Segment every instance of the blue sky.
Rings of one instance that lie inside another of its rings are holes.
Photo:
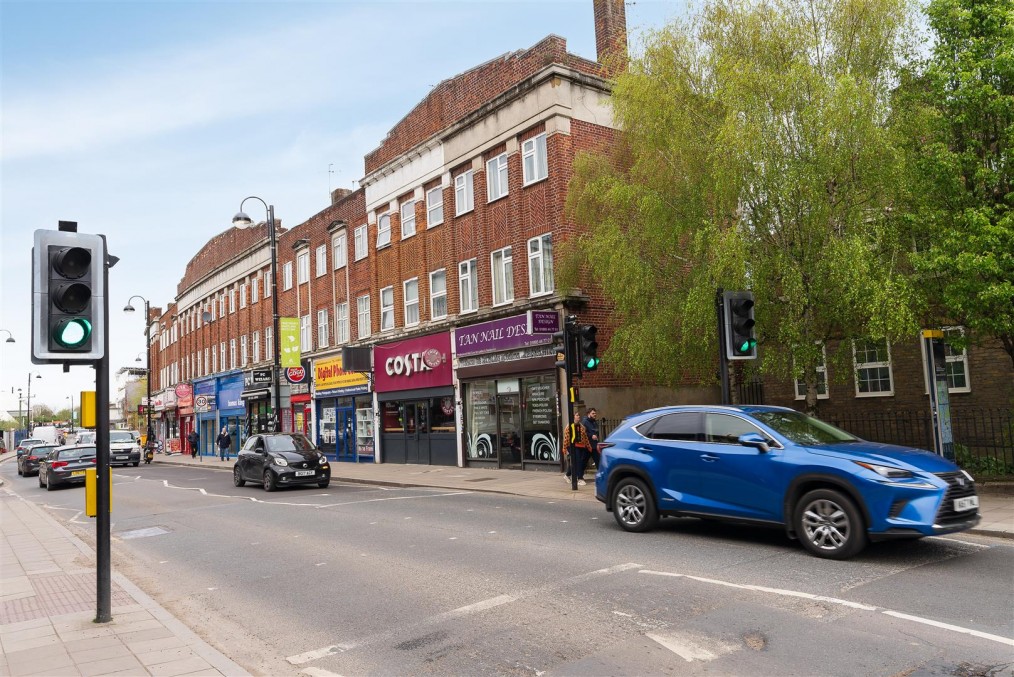
[[[144,351],[143,313],[124,314],[122,308],[135,293],[164,308],[174,297],[188,260],[212,237],[226,229],[244,196],[257,195],[271,203],[285,227],[295,226],[327,206],[330,188],[353,186],[363,174],[363,155],[378,146],[387,131],[440,81],[504,53],[529,47],[550,33],[565,37],[570,52],[595,59],[592,0],[497,2],[182,1],[62,2],[1,0],[0,5],[0,101],[2,120],[0,155],[0,327],[14,333],[15,345],[0,337],[0,408],[17,409],[17,388],[25,389],[30,372],[43,376],[32,381],[32,400],[62,409],[81,390],[94,390],[94,371],[78,366],[65,375],[58,366],[34,366],[30,359],[30,252],[35,229],[55,229],[59,220],[77,221],[81,232],[106,234],[110,252],[121,260],[110,272],[111,371],[136,364],[135,357]],[[686,9],[687,2],[627,2],[627,22],[633,46],[642,29],[658,27]]]

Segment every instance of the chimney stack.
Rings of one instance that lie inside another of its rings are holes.
[[[627,32],[624,0],[593,0],[596,38],[597,61],[604,66],[607,75],[614,76],[626,68],[627,56]]]

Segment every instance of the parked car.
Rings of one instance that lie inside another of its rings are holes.
[[[26,452],[17,457],[17,474],[25,477],[38,474],[41,460],[57,447],[56,445],[43,444],[41,445],[35,445],[26,450]]]
[[[824,422],[791,409],[766,406],[672,406],[646,411],[625,419],[604,442],[600,468],[596,475],[596,497],[612,511],[619,526],[634,533],[653,529],[660,516],[693,516],[782,527],[815,556],[843,560],[860,552],[869,541],[951,533],[969,529],[981,521],[973,477],[949,461],[928,451],[865,441]]]
[[[139,466],[141,459],[141,450],[140,433],[136,431],[120,430],[111,430],[109,434],[110,446],[110,465],[114,466],[119,465],[125,466],[131,464],[135,467]]]
[[[96,466],[96,446],[75,445],[56,448],[43,458],[39,467],[39,486],[51,491],[57,486],[79,484],[83,485],[85,481],[85,470]]]
[[[46,444],[45,440],[33,438],[25,438],[16,446],[16,454],[18,458],[23,454],[25,450],[31,447]]]
[[[330,467],[325,457],[304,435],[297,433],[256,434],[248,438],[239,453],[233,471],[235,487],[243,487],[247,482],[260,483],[266,491],[273,491],[280,487],[307,484],[315,484],[321,488],[327,488],[330,480]]]

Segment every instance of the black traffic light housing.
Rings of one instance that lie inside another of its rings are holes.
[[[578,348],[580,371],[593,371],[597,369],[601,361],[598,355],[598,343],[596,339],[597,329],[596,325],[583,325],[578,330]]]
[[[93,362],[104,357],[104,313],[106,294],[104,287],[105,241],[100,235],[78,233],[71,230],[36,230],[32,255],[32,362],[37,364]]]
[[[557,350],[556,368],[563,368],[571,375],[579,375],[579,370],[577,366],[577,352],[575,343],[576,331],[576,316],[570,315],[565,317],[563,329],[553,334],[554,344]]]
[[[757,358],[757,340],[755,330],[754,307],[754,300],[753,293],[749,291],[724,291],[723,296],[724,323],[726,352],[726,357],[730,360],[751,360]]]

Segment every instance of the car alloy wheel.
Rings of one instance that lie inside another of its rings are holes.
[[[632,532],[643,532],[654,528],[658,520],[658,514],[651,494],[644,482],[636,477],[626,477],[618,481],[614,489],[612,505],[615,519],[624,530]]]
[[[246,482],[242,477],[239,467],[234,467],[233,473],[234,477],[234,485],[237,487],[241,487],[245,486]]]
[[[801,498],[797,505],[795,516],[795,526],[797,536],[808,551],[820,557],[835,559],[846,559],[858,553],[865,545],[866,538],[862,519],[853,501],[841,492],[830,489],[820,489],[809,492]]]
[[[277,487],[276,482],[275,476],[269,470],[265,470],[263,480],[263,487],[265,491],[270,492],[275,491]]]

